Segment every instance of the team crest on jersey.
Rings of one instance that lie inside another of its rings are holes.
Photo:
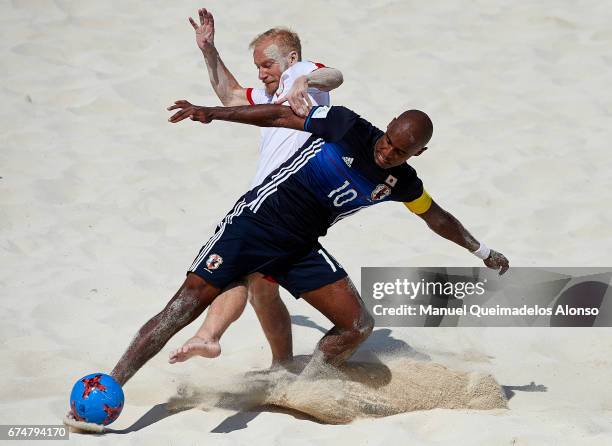
[[[348,167],[351,167],[352,163],[354,159],[351,157],[342,157],[343,160]]]
[[[223,262],[223,261],[222,257],[216,254],[211,254],[208,258],[206,262],[206,265],[208,269],[213,270],[217,269]]]
[[[388,196],[391,193],[391,189],[385,184],[380,184],[375,187],[371,194],[371,199],[375,201],[381,200]]]

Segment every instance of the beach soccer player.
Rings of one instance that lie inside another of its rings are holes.
[[[338,87],[344,80],[339,70],[308,61],[302,61],[300,40],[297,34],[285,28],[273,28],[257,36],[250,45],[263,88],[243,88],[224,64],[214,44],[215,23],[212,13],[205,9],[199,9],[199,25],[194,19],[188,18],[195,31],[196,42],[203,54],[212,87],[224,106],[276,103],[288,103],[297,115],[305,116],[312,105],[330,105],[329,91]],[[236,282],[209,306],[204,322],[195,335],[182,346],[170,352],[169,362],[173,363],[187,360],[192,356],[215,357],[221,353],[220,338],[226,330],[244,311],[248,296],[270,345],[272,354],[272,365],[292,360],[292,344],[290,315],[280,297],[278,284],[270,278],[265,278],[260,274],[253,274]],[[260,184],[266,176],[296,152],[311,135],[298,129],[273,128],[262,128],[258,162],[255,176],[251,183],[251,188]]]
[[[308,368],[315,371],[319,363],[341,365],[369,335],[373,328],[373,319],[341,265],[318,241],[332,225],[368,206],[388,201],[397,201],[424,220],[431,230],[482,258],[485,265],[503,274],[509,267],[508,258],[475,239],[454,216],[442,208],[429,196],[415,170],[405,161],[424,152],[433,132],[432,122],[426,114],[417,110],[405,111],[391,121],[384,133],[346,107],[314,106],[306,118],[297,115],[288,107],[276,105],[225,107],[198,107],[182,99],[168,108],[176,111],[169,121],[175,124],[187,118],[204,123],[221,120],[267,127],[282,127],[307,131],[313,134],[298,151],[257,186],[241,197],[223,220],[215,234],[202,247],[189,268],[186,279],[164,308],[141,328],[113,370],[112,375],[122,386],[152,357],[159,352],[171,337],[198,317],[228,285],[239,278],[255,272],[271,276],[283,287],[315,308],[331,321],[333,326],[318,343]]]

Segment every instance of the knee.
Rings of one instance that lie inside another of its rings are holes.
[[[168,303],[164,309],[164,313],[182,323],[190,321],[204,310],[212,301],[219,292],[219,290],[208,283],[205,280],[194,274],[189,274],[177,293]]]
[[[360,321],[359,328],[360,332],[363,333],[363,339],[367,338],[372,333],[374,326],[374,319],[372,315],[368,311],[364,309],[362,312],[361,323]]]
[[[249,297],[248,299],[252,306],[257,308],[258,307],[262,307],[267,306],[271,303],[275,302],[280,299],[279,293],[273,294],[261,294],[249,293]]]
[[[255,307],[263,306],[280,299],[278,287],[273,284],[266,284],[262,286],[250,286],[248,292],[248,299],[251,304]]]
[[[367,310],[363,309],[360,314],[359,318],[354,325],[352,331],[353,336],[357,342],[362,342],[369,337],[373,330],[374,326],[374,320],[371,314]]]
[[[200,299],[204,299],[207,295],[211,294],[211,290],[212,286],[199,276],[195,274],[189,274],[186,279],[179,293],[184,295],[188,295],[194,298]]]

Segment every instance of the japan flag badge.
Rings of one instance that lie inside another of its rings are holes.
[[[395,186],[397,182],[397,178],[392,175],[389,175],[385,181],[386,184],[392,187],[394,187]]]

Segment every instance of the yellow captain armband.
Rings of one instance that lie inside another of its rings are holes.
[[[421,196],[416,199],[412,201],[403,203],[410,211],[416,214],[422,214],[426,212],[430,207],[432,203],[432,199],[430,195],[423,189]]]

